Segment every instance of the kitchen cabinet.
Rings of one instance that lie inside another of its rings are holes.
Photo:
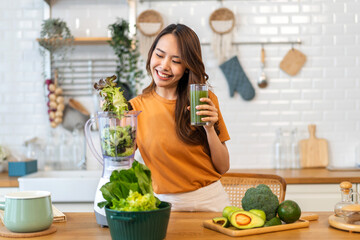
[[[288,184],[287,186],[286,195],[285,199],[295,200],[301,207],[302,211],[333,211],[335,204],[341,201],[341,193],[340,189],[339,184]],[[356,191],[360,186],[360,184],[353,184],[353,191]]]

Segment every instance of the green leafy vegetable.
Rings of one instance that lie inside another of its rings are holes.
[[[129,126],[104,126],[101,132],[101,144],[104,156],[117,157],[125,157],[130,156],[134,153],[135,147],[135,130],[132,126],[128,125]],[[114,113],[116,116],[116,118],[122,119],[126,114],[128,110],[128,103],[123,95],[123,91],[120,91],[120,87],[116,87],[116,75],[104,79],[100,79],[97,83],[94,84],[94,88],[99,91],[99,95],[102,97],[103,101],[101,107],[103,111],[108,112]]]
[[[105,154],[105,155],[113,157],[123,157],[132,155],[134,151],[134,147],[136,134],[132,127],[129,124],[128,126],[120,127],[121,126],[107,127],[103,128],[101,135],[101,142],[102,148]]]
[[[136,161],[134,161],[131,168],[118,171],[117,170],[113,171],[110,177],[110,181],[101,187],[100,190],[103,196],[106,201],[98,203],[99,207],[109,206],[112,209],[120,211],[145,211],[158,209],[158,205],[160,204],[160,200],[155,197],[152,189],[151,172],[146,166]]]
[[[104,101],[102,106],[102,110],[116,113],[117,115],[121,115],[126,111],[128,111],[128,105],[127,101],[123,95],[123,91],[120,91],[120,87],[116,87],[116,76],[114,75],[110,77],[108,77],[104,80],[100,78],[99,82],[94,84],[94,89],[99,90],[99,94],[103,99]]]

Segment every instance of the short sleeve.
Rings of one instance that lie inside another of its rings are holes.
[[[218,110],[218,119],[219,117],[218,124],[220,132],[219,137],[220,141],[223,142],[230,140],[230,137],[228,132],[224,121],[221,113],[217,96],[213,93],[214,92],[209,91],[209,97],[213,102],[215,106]]]

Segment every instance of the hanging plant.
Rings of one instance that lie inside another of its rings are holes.
[[[53,53],[60,49],[73,44],[74,39],[66,23],[60,19],[48,19],[43,21],[41,33],[40,34],[39,44],[45,49],[52,53]]]
[[[110,46],[112,47],[118,59],[117,62],[116,74],[118,78],[119,84],[124,90],[124,96],[128,99],[138,94],[137,87],[144,76],[143,70],[140,66],[140,55],[138,47],[138,43],[135,38],[131,38],[129,30],[129,23],[125,20],[120,18],[113,24],[109,25],[109,30],[111,31],[112,37],[111,41],[109,41]],[[128,87],[130,89],[125,89]],[[128,91],[128,94],[125,92]]]
[[[58,18],[56,19],[48,19],[43,21],[39,40],[38,38],[39,45],[43,48],[40,48],[40,53],[43,58],[43,68],[45,68],[45,58],[47,50],[50,56],[50,60],[51,66],[54,62],[55,54],[58,59],[65,59],[67,53],[71,48],[73,44],[74,38],[71,33],[69,28],[67,26],[66,22],[62,21],[62,20]],[[45,73],[45,69],[44,70],[43,75],[46,79]]]

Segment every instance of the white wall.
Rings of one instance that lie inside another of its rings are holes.
[[[220,100],[221,110],[232,139],[227,144],[230,152],[232,168],[272,168],[272,145],[277,127],[298,127],[302,137],[307,137],[306,131],[309,123],[317,123],[317,136],[329,140],[330,159],[335,166],[353,166],[354,160],[355,144],[360,142],[360,29],[359,22],[360,0],[317,0],[251,1],[224,1],[222,5],[229,8],[236,14],[235,41],[294,40],[300,38],[304,44],[293,46],[307,55],[307,62],[299,74],[292,77],[279,70],[279,64],[291,45],[266,45],[266,74],[269,80],[269,86],[261,90],[255,85],[260,72],[260,45],[240,45],[234,50],[256,91],[256,97],[250,102],[243,101],[239,95],[230,99],[227,83],[218,66],[210,46],[203,46],[203,55],[211,83]],[[34,39],[39,36],[43,14],[44,4],[42,0],[18,0],[10,1],[0,0],[0,143],[15,149],[32,136],[47,136],[48,124],[43,91],[43,80],[41,76],[41,58],[38,52],[38,44]],[[119,15],[125,15],[124,7],[126,3],[114,0],[100,1],[93,0],[83,1],[57,0],[53,12],[53,17],[60,17],[67,20],[74,36],[86,36],[86,28],[90,29],[88,36],[107,36],[107,26]],[[195,1],[165,2],[138,3],[137,13],[150,7],[160,12],[164,19],[165,25],[178,22],[183,23],[193,28],[203,42],[210,42],[212,33],[207,21],[210,14],[221,5],[218,1]],[[91,47],[78,50],[81,54],[91,54]],[[73,22],[76,17],[80,17],[80,25],[77,30]],[[105,53],[107,58],[111,54],[107,49]],[[96,54],[100,52],[97,47]]]

